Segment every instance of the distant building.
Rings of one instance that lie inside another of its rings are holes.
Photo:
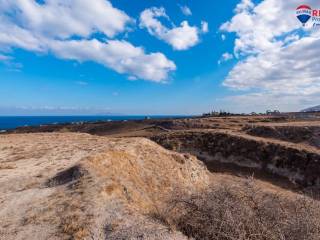
[[[218,116],[220,116],[220,112],[214,111],[210,111],[212,112],[202,114],[203,117]]]
[[[225,112],[227,111],[220,110],[219,112],[217,111],[210,111],[212,112],[202,114],[203,117],[208,117],[217,116],[215,117],[224,116],[228,116],[235,115],[230,113],[231,112]]]
[[[272,110],[267,110],[266,113],[267,115],[276,116],[281,114],[279,110],[275,110],[271,111]]]

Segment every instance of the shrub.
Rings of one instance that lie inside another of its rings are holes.
[[[165,223],[172,229],[179,230],[187,236],[197,239],[241,240],[284,240],[288,239],[293,240],[320,240],[320,206],[319,202],[303,195],[294,198],[282,196],[278,194],[263,191],[256,186],[253,180],[244,183],[240,183],[236,186],[231,186],[223,185],[219,187],[213,187],[208,191],[200,194],[196,194],[186,197],[182,194],[177,194],[169,204],[167,210],[153,215],[160,220]]]

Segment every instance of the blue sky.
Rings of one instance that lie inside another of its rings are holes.
[[[295,17],[294,11],[300,1],[294,1],[290,4],[281,1],[263,0],[265,1],[235,0],[224,1],[217,5],[208,0],[183,0],[179,1],[165,0],[139,0],[135,1],[115,0],[93,0],[89,10],[83,0],[65,0],[63,9],[50,1],[38,1],[0,0],[0,18],[2,22],[0,40],[0,114],[39,113],[57,113],[60,109],[71,114],[111,113],[132,114],[197,114],[215,109],[220,109],[237,112],[264,111],[268,109],[279,109],[283,111],[299,110],[305,107],[319,104],[319,70],[315,70],[319,63],[315,60],[318,53],[316,48],[307,57],[311,63],[301,62],[301,58],[292,59],[292,57],[319,44],[319,30],[310,28],[304,30]],[[267,18],[268,11],[273,12],[279,10],[279,17]],[[292,61],[297,67],[290,72],[286,66],[292,66]],[[316,0],[308,3],[316,6]],[[301,69],[309,69],[302,73]]]

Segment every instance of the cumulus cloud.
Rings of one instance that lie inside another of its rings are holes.
[[[267,108],[271,101],[262,100],[262,98],[267,100],[272,98],[272,96],[277,96],[277,101],[272,102],[280,106],[285,100],[291,99],[295,96],[297,100],[291,102],[291,108],[285,104],[282,105],[286,109],[291,109],[294,105],[297,111],[306,102],[310,103],[315,100],[314,95],[320,93],[320,62],[317,60],[320,53],[320,38],[319,29],[301,29],[301,25],[295,17],[295,8],[302,3],[297,0],[290,1],[280,0],[264,0],[255,6],[251,0],[243,0],[235,9],[235,14],[230,21],[223,24],[220,29],[225,32],[232,32],[236,33],[236,37],[234,45],[234,52],[239,61],[229,73],[223,83],[227,87],[237,90],[249,90],[252,92],[248,95],[241,95],[241,99],[251,99],[258,98]],[[318,1],[314,0],[308,0],[303,3],[316,7]]]
[[[5,12],[14,12],[18,24],[23,26],[26,29],[54,37],[63,38],[67,38],[74,35],[85,37],[89,36],[94,32],[98,31],[103,33],[109,37],[114,37],[117,33],[121,32],[125,29],[126,25],[131,19],[127,14],[120,10],[113,7],[109,1],[103,0],[85,1],[87,0],[47,0],[44,4],[40,4],[36,1],[32,0],[1,0],[4,1],[7,7]]]
[[[125,12],[113,7],[109,1],[105,0],[94,0],[90,1],[82,0],[48,0],[43,3],[40,3],[33,0],[1,0],[0,13],[0,52],[9,52],[13,48],[20,48],[31,51],[45,53],[52,53],[58,57],[64,59],[70,59],[78,61],[93,61],[99,63],[120,73],[136,78],[159,82],[167,80],[170,72],[176,69],[176,65],[161,53],[146,53],[143,48],[134,46],[130,43],[126,41],[105,39],[113,38],[118,34],[125,31],[128,25],[132,20]],[[106,38],[102,40],[94,37],[95,32],[101,34]]]
[[[160,82],[168,78],[168,73],[176,68],[175,64],[167,59],[162,53],[156,53],[146,54],[142,48],[136,47],[125,41],[113,40],[103,43],[95,39],[91,40],[81,40],[59,41],[53,41],[49,43],[51,49],[55,54],[57,56],[64,59],[83,61],[94,61],[111,68],[120,73],[128,73],[132,76],[150,80]]]
[[[164,8],[157,8],[153,7],[145,10],[141,13],[140,18],[140,28],[146,28],[150,34],[158,38],[159,39],[164,41],[171,45],[175,50],[186,50],[198,44],[200,40],[199,36],[202,30],[195,26],[190,26],[187,21],[183,21],[180,25],[181,26],[169,28],[163,25],[159,19],[159,18],[163,18],[169,20],[170,20],[166,13]],[[204,25],[204,30],[206,30],[205,27]]]
[[[254,3],[253,5],[252,0],[243,0],[239,3],[238,3],[235,9],[236,14],[237,13],[241,12],[245,10],[249,10],[253,8],[254,7]]]
[[[296,94],[305,93],[312,93],[313,90],[320,89],[320,63],[318,59],[320,52],[317,48],[320,44],[320,39],[312,37],[305,37],[300,40],[296,41],[288,46],[271,51],[262,53],[257,56],[252,56],[237,64],[234,69],[230,72],[228,77],[225,81],[225,85],[239,89],[247,89],[254,88],[267,89],[273,92],[288,92]]]
[[[192,14],[192,13],[191,9],[187,6],[179,5],[179,7],[182,13],[186,16],[191,16]]]
[[[16,47],[21,48],[32,51],[44,51],[44,47],[41,41],[45,37],[35,35],[35,34],[26,29],[15,24],[12,19],[5,18],[4,13],[0,11],[0,50],[5,51],[9,51],[11,47]]]
[[[282,42],[277,40],[276,37],[290,32],[296,29],[300,26],[295,17],[294,9],[299,5],[298,0],[290,1],[290,2],[282,0],[278,1],[274,0],[263,0],[259,5],[254,5],[251,0],[242,0],[242,2],[236,6],[236,13],[231,20],[223,24],[220,28],[220,30],[228,32],[234,32],[237,34],[237,38],[235,42],[235,53],[244,55],[249,54],[253,54],[274,49],[276,47],[281,47]]]

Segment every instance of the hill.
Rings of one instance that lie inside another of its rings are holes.
[[[320,204],[318,195],[320,184],[320,126],[318,118],[302,119],[281,116],[277,117],[261,116],[189,118],[188,119],[107,123],[70,124],[17,129],[9,133],[0,133],[0,239],[51,239],[95,239],[99,240],[134,239],[175,239],[222,239],[259,240],[272,239],[309,240],[320,239]]]
[[[152,141],[141,138],[119,139],[111,139],[83,134],[63,133],[65,134],[33,134],[1,135],[0,140],[0,239],[87,239],[107,239],[118,239],[139,238],[142,232],[150,239],[185,239],[181,233],[162,231],[163,226],[149,217],[149,213],[157,211],[170,195],[178,189],[188,192],[200,190],[207,186],[209,178],[209,173],[201,162],[194,157],[172,152],[164,149]]]
[[[320,105],[316,106],[308,108],[307,108],[301,111],[302,112],[320,112]]]

